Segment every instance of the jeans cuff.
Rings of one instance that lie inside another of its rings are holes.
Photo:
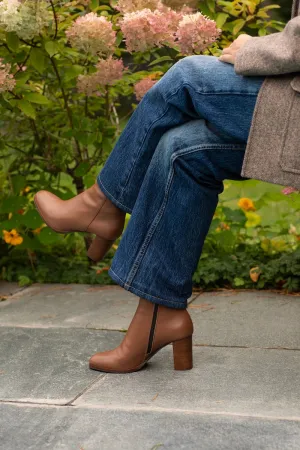
[[[109,198],[113,204],[123,211],[127,213],[132,214],[132,209],[129,207],[125,205],[124,205],[111,194],[106,188],[103,184],[102,180],[101,179],[99,174],[97,178],[97,183],[102,192],[106,195],[107,198]]]
[[[180,299],[173,301],[160,298],[145,292],[147,288],[142,288],[142,290],[138,288],[131,284],[131,285],[126,284],[111,268],[108,272],[109,276],[118,284],[126,290],[142,298],[150,301],[150,302],[174,309],[186,309],[188,305],[187,304],[187,299]]]

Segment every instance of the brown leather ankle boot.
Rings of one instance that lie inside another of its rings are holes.
[[[96,183],[90,188],[70,200],[63,201],[53,194],[47,191],[40,191],[35,195],[34,202],[39,213],[45,222],[50,228],[59,233],[65,233],[77,231],[92,233],[96,235],[96,237],[88,251],[88,255],[92,260],[97,261],[101,260],[112,246],[114,242],[122,233],[126,214],[114,205],[104,194]]]
[[[152,303],[144,299],[140,299],[139,305],[125,337],[122,343],[114,350],[101,353],[97,353],[90,358],[89,364],[90,368],[98,371],[114,373],[125,373],[138,371],[162,348],[171,343],[173,344],[174,370],[189,370],[193,368],[192,346],[193,323],[187,310],[172,309]]]

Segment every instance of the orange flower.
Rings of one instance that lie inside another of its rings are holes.
[[[41,231],[45,226],[46,228],[46,224],[42,224],[41,227],[38,228],[32,231],[34,234],[40,234]]]
[[[24,195],[31,191],[31,187],[27,186],[28,187],[23,188],[20,192],[21,195]]]
[[[104,267],[104,268],[96,270],[96,274],[99,275],[105,271],[107,271],[111,268],[109,267]]]
[[[252,200],[248,198],[241,198],[238,203],[238,205],[242,210],[247,211],[255,211],[256,209]]]
[[[223,222],[220,224],[221,229],[226,230],[230,230],[230,226],[227,224]]]
[[[17,246],[23,243],[23,237],[19,235],[17,231],[14,229],[9,232],[5,230],[3,230],[4,240],[6,243],[15,246]]]
[[[148,74],[148,78],[152,79],[156,79],[160,78],[163,74],[164,73],[157,71],[159,72],[152,72],[149,76]]]

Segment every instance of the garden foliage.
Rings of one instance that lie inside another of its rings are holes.
[[[92,185],[98,172],[105,162],[129,117],[145,94],[173,64],[187,55],[198,54],[219,55],[241,32],[260,36],[281,30],[284,24],[272,16],[272,12],[280,7],[261,0],[218,0],[188,1],[184,6],[181,1],[167,0],[163,3],[157,0],[0,0],[0,278],[19,281],[22,285],[34,281],[95,282],[108,282],[106,271],[116,246],[105,261],[97,266],[91,266],[84,255],[86,241],[78,234],[62,236],[53,232],[44,224],[34,208],[33,197],[36,190],[47,189],[66,199]],[[287,253],[289,258],[296,258],[300,231],[297,227],[298,200],[283,196],[278,187],[270,188],[254,182],[255,196],[249,199],[258,203],[250,207],[242,197],[252,197],[249,193],[241,194],[241,187],[234,183],[227,184],[210,231],[195,279],[202,286],[225,285],[246,286],[255,284],[263,287],[273,282],[290,289],[297,288],[292,273],[277,274],[259,269],[257,278],[248,272],[260,261],[266,263]]]

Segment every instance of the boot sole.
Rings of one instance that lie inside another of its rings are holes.
[[[118,374],[131,373],[136,372],[141,370],[146,366],[150,359],[156,355],[159,351],[171,344],[173,345],[174,368],[176,370],[184,371],[193,369],[192,352],[191,354],[188,362],[186,366],[183,366],[179,367],[178,364],[178,360],[176,360],[177,356],[175,353],[174,344],[183,342],[187,340],[187,339],[191,341],[192,337],[189,337],[178,341],[175,341],[165,345],[165,346],[161,347],[151,354],[148,357],[144,362],[135,368],[133,369],[122,372],[123,371],[118,371],[102,370],[95,367],[89,366],[90,369],[101,372],[108,373]]]

